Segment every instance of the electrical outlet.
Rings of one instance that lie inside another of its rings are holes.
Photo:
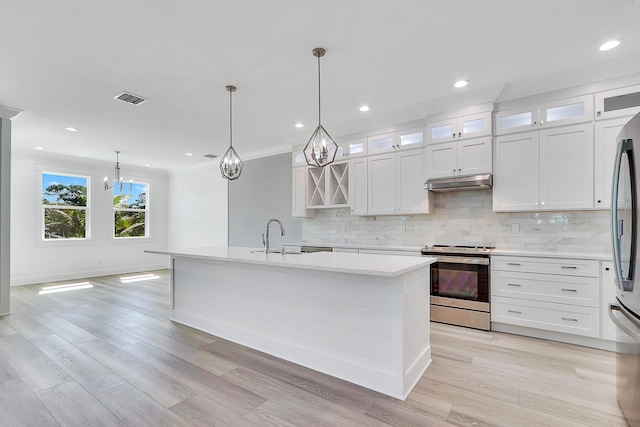
[[[519,233],[520,229],[519,223],[512,223],[511,226],[511,231],[514,235],[515,234]]]

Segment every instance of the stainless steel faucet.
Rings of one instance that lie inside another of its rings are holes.
[[[281,221],[275,218],[272,218],[267,222],[265,230],[265,233],[262,234],[262,238],[264,247],[264,253],[267,254],[269,253],[269,228],[271,223],[275,221],[275,222],[279,223],[281,236],[285,236],[285,231],[281,222]]]

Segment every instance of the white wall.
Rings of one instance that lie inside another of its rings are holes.
[[[425,244],[494,244],[497,248],[506,249],[581,252],[611,254],[609,210],[589,211],[535,212],[497,213],[492,212],[492,190],[477,190],[445,193],[433,193],[435,210],[432,215],[360,217],[350,216],[348,209],[318,209],[316,217],[303,219],[302,240],[312,243],[337,243],[373,245],[421,246]],[[518,224],[519,233],[512,233],[512,224]]]
[[[149,183],[148,207],[149,238],[114,239],[113,234],[113,200],[111,191],[104,191],[102,184],[104,176],[113,177],[113,163],[25,150],[13,149],[12,156],[11,206],[11,285],[17,285],[139,271],[169,267],[168,256],[145,254],[146,249],[166,250],[168,223],[168,177],[165,171],[121,164],[123,178]],[[90,206],[89,215],[91,236],[86,240],[67,240],[43,241],[42,235],[41,176],[42,172],[74,174],[90,177]]]
[[[217,162],[209,166],[171,172],[169,188],[169,216],[168,239],[170,247],[227,246],[228,238],[228,180],[222,179]]]

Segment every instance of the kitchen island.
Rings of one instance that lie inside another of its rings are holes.
[[[257,249],[233,247],[208,247],[145,252],[171,256],[171,319],[214,335],[345,380],[399,399],[405,399],[431,362],[429,304],[430,265],[435,258],[322,252],[299,254],[264,253]]]

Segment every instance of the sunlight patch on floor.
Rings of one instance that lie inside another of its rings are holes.
[[[150,274],[145,274],[133,276],[123,277],[120,278],[121,283],[129,283],[143,281],[149,280],[160,279],[161,277],[155,274],[149,273]]]
[[[81,282],[79,283],[67,284],[44,287],[39,291],[39,295],[62,292],[77,290],[82,289],[93,288],[92,284],[88,282]]]

